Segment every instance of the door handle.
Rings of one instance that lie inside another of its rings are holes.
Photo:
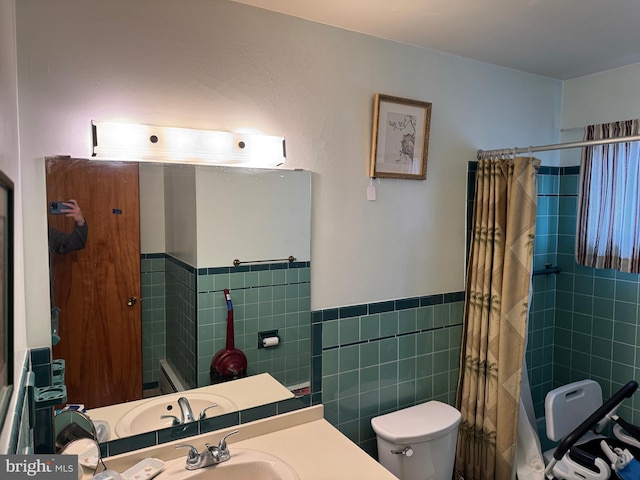
[[[129,297],[127,301],[127,305],[130,307],[136,304],[137,302],[137,297]]]

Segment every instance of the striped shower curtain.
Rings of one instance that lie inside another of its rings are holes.
[[[537,201],[537,172],[541,161],[533,158],[495,159],[478,161],[474,204],[473,235],[468,265],[460,375],[458,390],[457,406],[462,415],[456,455],[456,479],[475,480],[511,480],[515,475],[515,461],[522,369],[523,365]]]

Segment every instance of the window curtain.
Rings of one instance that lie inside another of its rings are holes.
[[[614,269],[624,272],[640,273],[640,142],[624,142],[584,147],[581,161],[576,236],[576,262],[590,267]],[[640,134],[640,120],[630,120],[587,126],[584,140],[596,140],[611,139]]]
[[[531,158],[482,160],[478,162],[474,203],[473,232],[467,275],[460,375],[458,389],[457,406],[462,415],[456,454],[456,479],[475,480],[512,480],[514,476],[522,374],[524,356],[537,201],[537,172],[541,161]]]

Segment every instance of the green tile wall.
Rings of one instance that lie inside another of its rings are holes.
[[[310,262],[276,263],[234,267],[196,269],[163,253],[143,255],[141,259],[142,284],[143,362],[143,376],[145,385],[149,387],[157,385],[160,359],[166,358],[190,388],[208,385],[210,381],[210,362],[215,353],[225,347],[227,310],[223,290],[230,287],[234,313],[235,347],[241,349],[247,357],[249,375],[268,372],[285,385],[291,388],[309,384],[311,328],[310,309]],[[281,344],[276,348],[258,349],[258,331],[277,330]]]
[[[430,400],[435,399],[454,405],[458,379],[464,292],[455,293],[338,308],[313,312],[314,334],[321,337],[314,345],[321,348],[321,361],[314,363],[314,370],[320,367],[322,399],[325,409],[325,418],[372,456],[376,456],[376,437],[369,423],[373,417]]]
[[[159,370],[159,361],[166,357],[165,340],[165,261],[164,254],[144,254],[141,258],[141,290],[142,300],[141,304],[142,336],[143,382],[150,387],[157,386]]]
[[[227,307],[223,289],[229,288],[234,311],[235,347],[243,351],[247,358],[249,375],[267,372],[287,387],[292,388],[310,384],[310,370],[311,317],[310,308],[310,262],[293,262],[222,268],[200,269],[197,278],[198,312],[198,386],[209,385],[211,359],[217,351],[225,347],[227,318]],[[281,342],[276,348],[258,348],[258,332],[277,330]]]
[[[591,378],[599,382],[603,389],[603,396],[607,398],[629,380],[640,378],[640,333],[637,326],[640,313],[640,275],[626,274],[610,270],[589,268],[575,264],[574,255],[579,167],[542,168],[539,177],[538,215],[534,259],[535,268],[544,268],[545,262],[557,265],[562,269],[560,274],[534,277],[527,358],[537,416],[543,416],[544,395],[551,389],[573,381]],[[623,417],[637,423],[640,419],[640,401],[635,398],[625,403],[620,411]]]
[[[532,276],[532,293],[529,317],[526,359],[535,411],[537,416],[542,416],[544,411],[544,399],[547,392],[553,388],[553,347],[557,274],[544,274]],[[548,267],[557,265],[557,239],[558,223],[559,183],[558,168],[553,169],[542,167],[538,176],[538,198],[533,262],[535,271],[543,270]]]
[[[623,273],[606,269],[595,269],[577,265],[574,260],[574,248],[579,174],[577,169],[563,171],[560,177],[560,193],[558,213],[558,263],[562,269],[557,281],[556,322],[554,341],[554,386],[585,378],[591,378],[599,382],[603,389],[603,395],[607,398],[629,380],[640,378],[640,336],[638,331],[640,275]],[[635,396],[632,402],[627,401],[619,412],[626,420],[640,421],[640,401]]]
[[[195,269],[171,257],[167,257],[165,265],[166,293],[166,356],[167,360],[184,381],[188,388],[194,388],[198,386],[197,369],[197,315],[196,274]]]

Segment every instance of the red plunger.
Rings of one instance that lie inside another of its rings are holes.
[[[234,329],[233,306],[231,300],[229,289],[224,289],[224,293],[228,308],[227,317],[227,328],[226,347],[215,354],[212,360],[210,371],[211,383],[217,383],[242,377],[247,376],[247,359],[244,353],[240,350],[235,348],[234,341]]]

